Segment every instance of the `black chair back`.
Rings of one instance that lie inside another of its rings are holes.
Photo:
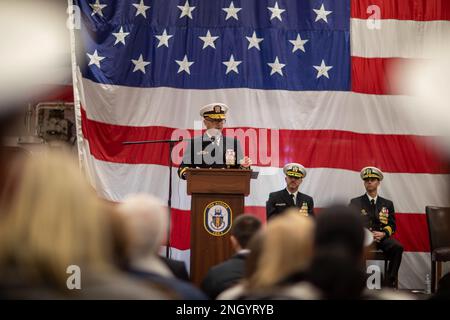
[[[436,248],[450,247],[450,207],[446,207],[426,206],[426,213],[429,233],[430,243],[430,247],[432,253]]]

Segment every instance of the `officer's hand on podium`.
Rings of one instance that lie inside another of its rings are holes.
[[[243,158],[240,162],[240,164],[241,168],[245,168],[246,169],[250,168],[250,167],[252,164],[252,160],[248,157],[247,156]]]

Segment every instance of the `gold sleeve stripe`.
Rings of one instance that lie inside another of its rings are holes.
[[[392,235],[393,231],[392,233],[392,228],[389,226],[387,226],[382,229],[385,230],[389,233],[389,236]]]
[[[188,167],[184,167],[180,172],[179,175],[180,177],[183,176],[184,172],[188,169]]]

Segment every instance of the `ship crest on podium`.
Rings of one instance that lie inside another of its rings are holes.
[[[232,211],[229,205],[222,201],[215,201],[210,203],[205,207],[204,214],[204,224],[206,231],[210,234],[214,236],[222,236],[226,234],[230,230],[232,222]]]

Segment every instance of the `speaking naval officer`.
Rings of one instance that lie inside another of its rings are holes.
[[[186,170],[189,168],[217,168],[248,169],[251,165],[251,161],[249,157],[244,157],[240,143],[236,138],[224,136],[222,133],[226,120],[226,116],[229,108],[225,103],[211,103],[200,108],[200,115],[203,119],[203,123],[206,128],[205,133],[201,136],[194,137],[188,144],[183,156],[183,160],[178,170],[178,174],[181,179],[186,179]]]

